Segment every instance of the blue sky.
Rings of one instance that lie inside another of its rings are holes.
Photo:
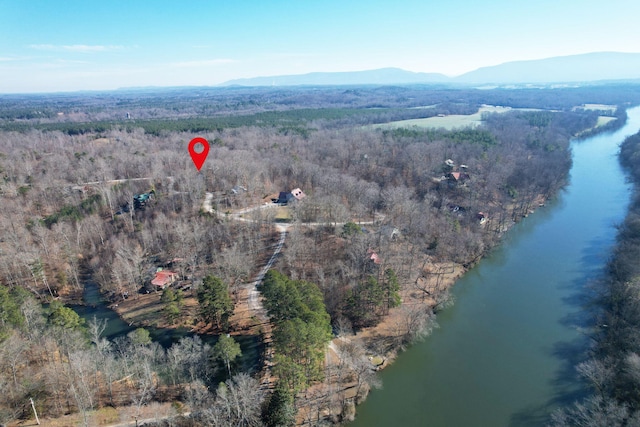
[[[399,66],[405,70],[458,75],[477,68],[512,61],[603,51],[640,52],[640,2],[636,0],[495,0],[395,0],[391,1],[359,0],[275,0],[269,1],[239,0],[180,1],[144,0],[0,0],[0,93],[114,89],[136,86],[214,85],[236,78],[328,71],[350,71]]]

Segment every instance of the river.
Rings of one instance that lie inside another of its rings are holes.
[[[423,342],[413,346],[382,372],[383,389],[372,392],[365,403],[357,408],[356,421],[349,426],[441,426],[454,427],[477,426],[538,426],[546,424],[553,410],[584,395],[586,386],[578,378],[574,366],[584,354],[589,339],[584,332],[591,318],[587,311],[589,285],[593,285],[601,275],[615,240],[616,226],[625,216],[631,191],[617,158],[618,148],[623,139],[640,130],[640,106],[628,111],[629,120],[622,129],[572,143],[573,161],[569,184],[556,199],[511,229],[502,245],[483,260],[456,283],[453,290],[455,305],[438,315],[439,328]]]

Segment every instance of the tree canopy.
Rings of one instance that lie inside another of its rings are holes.
[[[20,310],[20,294],[21,288],[15,288],[11,290],[7,287],[0,284],[0,341],[2,341],[6,336],[8,330],[12,327],[19,327],[23,325],[24,321],[24,317]]]
[[[241,356],[242,352],[239,344],[230,335],[224,334],[219,337],[218,341],[213,348],[213,356],[214,358],[223,362],[227,369],[228,376],[231,376],[231,363],[236,359]]]
[[[345,315],[349,318],[354,326],[358,328],[372,326],[378,323],[383,315],[387,314],[390,308],[396,307],[400,305],[401,301],[399,293],[399,285],[396,273],[393,269],[389,268],[385,270],[382,280],[378,280],[376,276],[370,275],[349,291],[345,300],[344,311]]]
[[[63,328],[63,329],[76,330],[80,329],[84,324],[84,320],[72,309],[63,305],[59,300],[53,300],[49,307],[49,315],[48,320],[51,325]]]
[[[200,307],[199,313],[205,321],[215,323],[218,329],[225,330],[228,326],[228,319],[232,314],[234,309],[234,305],[227,286],[218,278],[209,274],[203,280],[202,284],[197,291],[197,297]]]
[[[270,270],[266,275],[261,289],[265,299],[264,303],[275,326],[273,334],[274,345],[277,353],[274,372],[294,393],[300,391],[314,381],[322,379],[322,370],[325,347],[331,337],[330,317],[326,310],[321,291],[316,285],[310,282],[299,280],[292,280],[276,270]]]

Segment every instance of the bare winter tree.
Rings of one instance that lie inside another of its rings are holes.
[[[379,379],[370,360],[367,358],[365,348],[361,340],[355,338],[345,341],[340,341],[338,345],[339,354],[341,359],[349,370],[353,373],[356,384],[356,401],[359,402],[365,399],[368,393],[371,388],[379,388],[381,384]]]
[[[229,424],[246,427],[258,427],[262,425],[260,417],[261,405],[265,396],[264,392],[261,388],[258,380],[245,373],[241,373],[228,380],[224,385],[218,388],[216,403],[222,407],[227,416]]]

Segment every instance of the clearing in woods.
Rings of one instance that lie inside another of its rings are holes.
[[[509,107],[483,105],[476,113],[469,115],[451,115],[441,116],[419,119],[413,119],[390,122],[382,125],[376,125],[373,127],[386,129],[390,128],[411,127],[413,126],[425,128],[443,128],[449,130],[467,127],[475,127],[480,125],[482,121],[482,113],[501,113],[514,110],[513,108]]]

